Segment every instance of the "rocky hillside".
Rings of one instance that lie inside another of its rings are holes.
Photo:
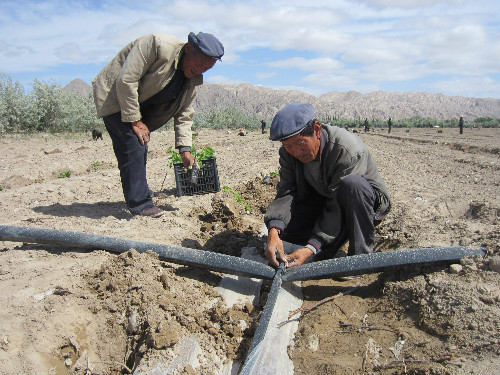
[[[81,79],[74,79],[63,88],[63,90],[71,92],[74,92],[83,95],[87,95],[92,91],[92,87]]]
[[[350,119],[386,119],[391,116],[394,120],[417,116],[435,118],[443,120],[455,118],[463,115],[468,122],[480,117],[500,118],[500,99],[482,98],[474,98],[417,92],[386,92],[380,91],[364,94],[352,91],[344,92],[333,91],[318,97],[296,90],[275,90],[271,88],[246,84],[229,85],[205,83],[196,98],[194,104],[196,111],[205,112],[214,109],[222,109],[233,106],[240,108],[249,115],[254,115],[270,120],[280,108],[291,102],[311,102],[316,108],[320,118],[327,116],[332,116]],[[67,90],[86,94],[91,91],[91,86],[79,79],[75,79],[63,88]]]
[[[242,108],[246,113],[269,119],[273,117],[276,112],[286,104],[294,101],[303,102],[309,102],[315,106],[320,117],[333,116],[349,119],[386,119],[391,116],[395,120],[417,116],[441,119],[443,120],[457,118],[462,115],[469,121],[479,117],[485,117],[500,118],[500,100],[488,98],[472,98],[420,92],[386,92],[380,91],[364,94],[352,91],[346,92],[333,91],[318,97],[299,91],[279,90],[247,84],[229,85],[204,83],[195,101],[195,106],[198,111],[205,111],[215,108],[224,108],[230,106],[236,106]]]

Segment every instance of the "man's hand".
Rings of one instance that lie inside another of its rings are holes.
[[[181,152],[181,154],[182,162],[186,170],[194,165],[195,161],[195,159],[192,155],[190,151],[183,151],[185,152]]]
[[[278,267],[279,263],[278,258],[286,262],[286,256],[284,251],[283,244],[279,236],[278,230],[275,228],[270,228],[268,235],[267,244],[265,252],[265,255],[268,260],[273,266]]]
[[[132,122],[132,127],[139,141],[143,146],[147,144],[150,140],[150,132],[147,126],[140,120],[138,121]]]
[[[287,255],[287,259],[286,268],[288,268],[302,265],[306,262],[308,258],[314,254],[313,251],[306,247],[297,250],[291,254]]]

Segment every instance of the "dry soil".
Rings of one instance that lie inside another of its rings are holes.
[[[487,249],[487,256],[463,259],[459,264],[405,269],[364,275],[360,279],[343,282],[327,279],[302,282],[306,308],[344,291],[349,293],[317,306],[300,316],[299,329],[288,350],[297,374],[500,374],[500,129],[466,129],[462,136],[457,129],[392,129],[358,133],[373,154],[392,196],[393,210],[377,229],[376,252],[435,247],[463,246]],[[227,308],[215,287],[224,275],[215,272],[162,262],[154,252],[140,253],[132,249],[121,254],[48,245],[0,241],[0,374],[118,374],[151,367],[158,361],[173,360],[182,349],[183,338],[194,334],[200,344],[199,366],[177,369],[176,374],[216,374],[228,359],[244,359],[263,307],[246,304]],[[3,135],[0,139],[0,224],[76,231],[201,249],[239,256],[242,247],[256,247],[262,253],[266,237],[261,233],[264,210],[274,197],[277,175],[266,184],[263,180],[278,170],[278,145],[255,131],[239,137],[236,132],[202,130],[195,139],[196,147],[210,146],[215,149],[221,186],[228,186],[241,195],[245,202],[241,204],[227,191],[194,196],[177,197],[174,171],[168,167],[168,147],[173,145],[173,131],[154,132],[151,140],[147,175],[151,189],[167,193],[155,203],[167,211],[162,218],[130,216],[123,201],[119,175],[109,136],[104,132],[104,141],[92,141],[91,135]],[[260,300],[265,304],[266,282]]]

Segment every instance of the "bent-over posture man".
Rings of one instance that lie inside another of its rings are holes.
[[[375,163],[369,151],[358,136],[338,127],[323,125],[316,119],[316,112],[313,106],[307,103],[291,103],[278,112],[273,120],[270,130],[270,140],[283,143],[279,151],[280,175],[276,198],[269,206],[265,215],[265,221],[268,231],[266,257],[273,266],[279,266],[279,259],[287,262],[287,267],[298,266],[309,260],[331,259],[347,240],[349,241],[348,255],[369,253],[373,251],[375,227],[386,215],[390,209],[390,198],[384,182],[379,174]],[[289,255],[285,254],[283,241],[303,246]]]
[[[193,101],[203,81],[203,73],[212,68],[224,53],[223,45],[213,35],[201,32],[189,34],[187,43],[181,41],[175,36],[164,34],[151,34],[140,37],[123,48],[112,61],[108,63],[92,82],[98,116],[103,118],[106,127],[110,135],[120,171],[123,192],[127,206],[131,214],[158,217],[164,212],[154,205],[152,198],[155,193],[149,189],[146,177],[146,165],[150,133],[174,118],[175,144],[181,154],[184,166],[188,167],[194,164],[194,158],[191,154],[192,136]]]

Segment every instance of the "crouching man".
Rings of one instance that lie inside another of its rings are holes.
[[[265,215],[265,222],[268,229],[267,247],[265,254],[271,265],[278,266],[280,260],[285,261],[288,267],[299,266],[305,262],[332,258],[345,243],[349,240],[348,255],[364,254],[373,252],[375,228],[390,210],[390,198],[385,184],[369,151],[358,136],[338,127],[323,125],[316,119],[316,112],[313,106],[307,103],[291,103],[279,111],[273,120],[270,130],[270,140],[283,143],[279,152],[280,178],[275,199],[269,206]],[[283,241],[303,246],[290,254],[285,254]]]

